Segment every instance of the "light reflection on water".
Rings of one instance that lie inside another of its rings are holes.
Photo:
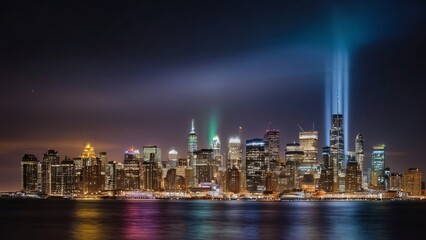
[[[426,220],[426,202],[348,202],[344,201],[330,202],[252,202],[230,201],[157,201],[153,200],[135,201],[70,201],[48,200],[0,200],[0,230],[2,239],[27,239],[31,238],[56,239],[392,239],[403,238],[418,238],[417,232],[421,231]]]

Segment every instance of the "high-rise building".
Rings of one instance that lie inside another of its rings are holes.
[[[198,149],[197,144],[197,134],[195,131],[194,119],[192,119],[191,124],[191,130],[188,135],[188,156],[189,166],[193,166],[194,165],[193,160],[193,153]]]
[[[358,163],[360,170],[363,171],[364,157],[364,139],[362,134],[358,133],[356,136],[355,143],[355,148],[356,160]]]
[[[36,156],[32,154],[25,154],[22,159],[21,162],[21,187],[24,192],[39,191],[39,189],[38,182],[39,184],[38,174],[40,165],[38,160]]]
[[[265,146],[265,159],[267,166],[267,171],[273,170],[278,164],[278,163],[280,156],[279,157],[280,149],[280,131],[278,130],[272,130],[268,129],[265,134],[264,136]]]
[[[364,175],[364,139],[362,134],[358,133],[355,139],[355,152],[356,160],[360,169],[361,173],[362,176]],[[364,181],[364,177],[362,177],[362,186],[362,187],[367,186],[367,182]]]
[[[327,146],[322,148],[323,169],[321,171],[320,181],[319,185],[319,189],[324,191],[327,192],[332,192],[335,190],[333,189],[338,189],[337,181],[335,185],[333,174],[334,174],[333,169],[333,162],[330,155],[330,147]]]
[[[384,173],[385,167],[385,146],[383,143],[382,145],[378,145],[373,147],[372,157],[371,168],[371,184],[373,187],[380,188],[384,188],[385,186],[385,171]]]
[[[221,143],[219,137],[216,135],[215,135],[212,140],[211,144],[211,148],[213,151],[213,158],[215,162],[215,166],[218,168],[222,168],[226,167],[225,165],[223,156],[221,152]]]
[[[289,161],[295,161],[299,164],[298,165],[302,164],[304,157],[304,153],[300,145],[301,144],[294,142],[296,143],[290,143],[286,144],[285,153],[285,158],[286,162]]]
[[[143,160],[146,161],[150,161],[151,159],[152,154],[154,154],[154,162],[155,162],[160,165],[161,163],[161,151],[160,147],[153,145],[145,145],[147,146],[143,146]]]
[[[409,169],[403,172],[402,179],[402,189],[403,191],[408,193],[408,195],[418,196],[422,194],[422,173],[419,169],[415,168],[409,168]]]
[[[299,136],[300,146],[304,153],[303,165],[304,164],[316,164],[317,162],[318,148],[318,131],[301,131],[303,132],[299,132]]]
[[[362,184],[361,183],[362,179],[362,175],[360,169],[356,160],[355,153],[353,152],[348,152],[348,161],[346,169],[346,176],[345,180],[346,182],[345,191],[348,192],[356,192],[361,191]]]
[[[262,192],[266,190],[266,172],[267,168],[265,160],[265,142],[261,139],[252,139],[246,141],[246,175],[247,181],[246,185],[247,187],[247,191],[252,192]]]
[[[332,125],[330,131],[330,155],[333,161],[333,177],[334,185],[338,185],[338,192],[345,192],[345,164],[344,160],[345,160],[344,150],[345,148],[344,139],[343,114],[333,114],[332,119]]]
[[[101,171],[101,166],[102,164],[100,158],[96,157],[94,149],[90,144],[87,144],[81,156],[83,164],[83,172],[82,170],[83,175],[82,182],[83,182],[82,186],[83,194],[98,194],[101,192],[103,183],[102,184]]]
[[[106,168],[108,163],[107,154],[106,152],[100,152],[99,157],[100,155],[101,165],[101,173],[102,185],[102,189],[105,189],[106,183]]]
[[[73,194],[75,189],[75,170],[74,161],[68,158],[67,158],[59,164],[52,164],[51,167],[52,178],[51,190],[51,194],[66,196],[69,196]]]
[[[41,193],[47,195],[51,194],[52,175],[51,170],[52,165],[56,165],[61,163],[60,162],[59,155],[57,151],[50,149],[43,155],[43,160],[41,164],[41,182],[40,180],[41,186]]]
[[[143,184],[143,190],[148,191],[159,191],[161,188],[161,182],[162,174],[160,166],[155,162],[154,157],[155,156],[152,156],[152,160],[148,161],[144,161],[142,164]]]
[[[166,191],[173,191],[177,190],[177,181],[176,169],[173,168],[168,170],[166,176],[164,180],[165,184],[163,185],[165,186],[164,189]]]
[[[391,173],[391,174],[389,178],[389,190],[392,191],[401,191],[402,189],[402,174],[398,173]]]
[[[176,168],[178,157],[178,152],[173,148],[169,151],[168,156],[168,166],[169,170],[171,168]]]
[[[226,191],[228,192],[239,193],[240,191],[240,171],[235,165],[231,167],[233,168],[228,168],[226,175]]]
[[[124,167],[123,163],[122,163],[115,161],[109,161],[106,168],[106,190],[113,191],[121,190],[125,188],[125,178]]]
[[[203,182],[211,182],[213,179],[213,171],[214,165],[213,154],[213,150],[211,149],[203,149],[195,151],[194,150],[195,160],[195,172],[196,184],[199,184]]]
[[[228,168],[232,168],[234,165],[237,169],[241,170],[242,168],[242,148],[241,141],[239,137],[233,137],[229,139],[228,150]]]
[[[140,190],[141,175],[140,162],[140,152],[138,149],[130,148],[129,150],[125,151],[124,160],[124,190],[131,191],[136,191]],[[144,153],[144,158],[145,156],[145,151]]]

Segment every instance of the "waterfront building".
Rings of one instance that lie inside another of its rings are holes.
[[[265,161],[267,165],[267,171],[273,170],[278,164],[279,163],[280,155],[279,157],[280,149],[280,131],[278,130],[272,130],[268,129],[265,134],[264,136],[265,148]]]
[[[164,190],[167,191],[173,191],[177,190],[177,181],[176,169],[173,168],[168,170],[166,176],[164,180]]]
[[[239,193],[240,191],[240,171],[236,166],[232,166],[232,168],[229,168],[226,173],[226,191],[228,192]]]
[[[198,184],[195,178],[196,174],[194,171],[195,171],[195,157],[194,153],[198,148],[197,141],[198,143],[198,137],[196,132],[195,131],[194,119],[192,119],[191,124],[191,129],[188,135],[188,157],[187,155],[188,161],[188,171],[191,170],[194,172],[190,173],[185,174],[189,176],[186,176],[191,178],[186,178],[187,180],[187,184],[194,187]]]
[[[378,145],[373,147],[372,157],[371,168],[371,184],[373,188],[385,188],[385,171],[384,173],[385,167],[385,146],[383,143],[382,145]]]
[[[242,148],[241,141],[239,137],[232,137],[229,139],[228,148],[228,158],[227,162],[228,164],[228,168],[232,168],[234,165],[237,169],[241,170],[242,168]]]
[[[389,190],[392,191],[401,191],[402,189],[402,174],[398,173],[391,173],[389,179]]]
[[[321,174],[319,184],[319,190],[321,190],[327,192],[334,192],[334,189],[338,189],[337,181],[335,184],[334,179],[333,164],[333,160],[330,155],[330,147],[327,146],[322,148],[322,155],[323,167],[321,170]]]
[[[122,190],[131,191],[136,191],[140,190],[141,180],[140,158],[138,158],[138,156],[140,157],[140,152],[138,149],[130,148],[129,150],[125,151],[124,160],[124,189]],[[144,151],[144,155],[145,157],[145,153]]]
[[[161,168],[156,161],[156,157],[154,153],[151,153],[148,161],[144,161],[142,164],[143,186],[143,190],[148,191],[159,191],[161,190],[162,174]]]
[[[51,194],[52,175],[51,170],[52,165],[55,165],[60,163],[60,161],[58,152],[52,149],[50,149],[44,154],[43,159],[41,163],[41,177],[40,181],[41,185],[41,192],[42,194],[47,195]]]
[[[106,168],[106,190],[112,191],[116,191],[125,189],[125,177],[124,164],[116,161],[109,161]]]
[[[161,165],[161,148],[155,145],[145,145],[147,146],[143,146],[143,161],[151,161],[151,154],[154,154],[154,158],[155,157],[153,161],[160,165]]]
[[[316,164],[317,162],[318,148],[318,131],[301,131],[303,132],[299,132],[299,141],[301,149],[304,153],[303,164]]]
[[[196,185],[197,185],[204,182],[212,182],[213,178],[213,170],[215,166],[214,164],[213,155],[213,150],[211,149],[202,149],[194,151],[195,167],[195,173]]]
[[[99,194],[102,190],[101,167],[101,162],[100,158],[96,157],[94,149],[90,144],[87,144],[83,151],[82,155],[80,157],[82,161],[83,165],[82,174],[82,190],[81,188],[83,194]]]
[[[262,192],[266,190],[266,184],[265,182],[266,174],[265,152],[265,142],[261,139],[252,139],[246,141],[246,166],[247,168],[246,173],[247,181],[246,185],[247,187],[247,191],[254,193],[258,192],[258,193]]]
[[[334,189],[335,192],[345,192],[345,159],[344,150],[345,148],[344,137],[343,114],[332,114],[332,125],[330,131],[330,156],[333,162],[333,178],[334,186],[338,186],[338,189]]]
[[[169,152],[168,155],[168,162],[167,167],[168,169],[175,168],[177,167],[178,153],[173,147]]]
[[[108,163],[107,154],[106,152],[100,152],[99,156],[101,161],[101,173],[102,189],[105,190],[106,188],[106,168]]]
[[[24,155],[21,161],[21,187],[22,191],[26,192],[30,192],[39,191],[39,181],[38,176],[40,165],[40,163],[36,156],[32,154],[24,154]]]
[[[59,164],[52,164],[51,167],[52,178],[51,193],[53,195],[57,195],[68,196],[73,194],[75,189],[75,172],[74,161],[68,158],[67,158]]]
[[[409,168],[409,169],[403,172],[402,179],[402,191],[409,193],[407,194],[409,195],[418,196],[422,194],[422,172],[417,168]]]
[[[354,152],[348,152],[347,159],[348,157],[348,162],[346,168],[346,176],[345,180],[346,182],[345,191],[348,193],[358,192],[361,191],[362,183],[361,184],[362,179],[362,175],[360,169],[356,160],[356,157]]]
[[[356,136],[355,141],[355,152],[356,160],[361,171],[363,171],[364,161],[364,139],[362,134],[358,133]]]

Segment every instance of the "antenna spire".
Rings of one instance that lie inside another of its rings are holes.
[[[194,119],[192,119],[191,124],[191,133],[195,133]]]

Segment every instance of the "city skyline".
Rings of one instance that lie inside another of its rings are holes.
[[[0,76],[7,83],[1,88],[0,190],[17,190],[19,186],[19,162],[25,153],[41,156],[49,149],[57,150],[62,158],[79,156],[85,144],[90,141],[99,151],[107,151],[110,160],[122,161],[124,151],[132,146],[157,145],[162,148],[163,156],[173,147],[185,157],[190,120],[194,118],[198,136],[198,149],[209,148],[212,137],[217,134],[226,149],[228,137],[239,136],[239,126],[243,127],[244,139],[262,138],[271,121],[271,128],[280,130],[282,156],[285,144],[298,140],[299,125],[306,130],[312,130],[312,124],[319,133],[319,149],[326,145],[326,119],[332,120],[325,110],[327,64],[335,46],[335,23],[341,24],[337,35],[348,47],[350,86],[350,124],[347,149],[355,152],[355,136],[360,132],[364,138],[365,159],[364,166],[370,166],[372,145],[386,144],[386,163],[393,171],[402,172],[409,168],[426,169],[420,150],[424,143],[421,133],[425,131],[424,100],[418,83],[424,80],[425,28],[424,4],[396,4],[385,6],[377,3],[325,4],[282,3],[277,6],[248,3],[243,7],[237,3],[211,4],[207,7],[192,3],[183,6],[140,3],[137,7],[130,9],[123,4],[116,10],[113,5],[100,5],[95,19],[91,14],[91,4],[66,6],[48,3],[44,5],[7,6],[6,27],[2,27],[6,37],[0,40],[3,47]]]

